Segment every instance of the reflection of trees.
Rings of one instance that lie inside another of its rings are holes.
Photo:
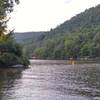
[[[82,95],[93,97],[91,96],[99,96],[100,98],[100,67],[93,64],[94,65],[90,64],[92,65],[87,64],[87,66],[86,64],[83,68],[79,68],[76,74],[76,81],[77,83],[75,84],[78,84],[78,89],[74,90],[77,92]]]
[[[7,91],[8,91],[13,87],[14,87],[15,82],[16,80],[21,78],[21,72],[24,70],[20,68],[18,69],[16,69],[12,68],[14,69],[8,68],[10,69],[0,69],[0,100],[4,100],[2,99],[6,100],[3,98],[6,97],[7,93],[6,95]]]

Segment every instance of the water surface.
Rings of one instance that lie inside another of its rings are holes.
[[[40,60],[32,60],[31,63],[30,68],[29,68],[25,70],[18,68],[20,69],[10,69],[12,68],[6,69],[0,69],[0,100],[100,100],[100,64],[84,64],[68,65],[67,66],[66,61],[62,61]]]

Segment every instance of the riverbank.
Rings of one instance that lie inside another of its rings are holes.
[[[62,64],[68,65],[75,64],[86,64],[84,63],[89,64],[96,63],[100,63],[100,60],[72,60],[74,61],[68,60],[51,60],[37,59],[30,59],[30,63],[35,65],[39,65],[46,64],[44,65],[51,64],[59,64],[57,65]]]

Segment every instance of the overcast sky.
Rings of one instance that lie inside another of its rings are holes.
[[[74,16],[79,13],[84,11],[85,9],[98,5],[96,4],[100,4],[100,0],[20,0],[20,4],[15,8],[15,10],[12,15],[12,18],[9,25],[11,29],[11,27],[13,27],[16,29],[14,30],[18,32],[33,31],[45,31],[50,30],[50,29],[55,27],[60,24],[69,19],[73,16]]]

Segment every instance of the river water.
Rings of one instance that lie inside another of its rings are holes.
[[[31,60],[31,63],[30,68],[26,69],[20,69],[22,68],[14,69],[16,68],[10,69],[12,68],[6,69],[0,69],[0,100],[100,100],[100,64],[82,64],[68,65],[67,66],[66,61],[60,61],[42,60]]]

